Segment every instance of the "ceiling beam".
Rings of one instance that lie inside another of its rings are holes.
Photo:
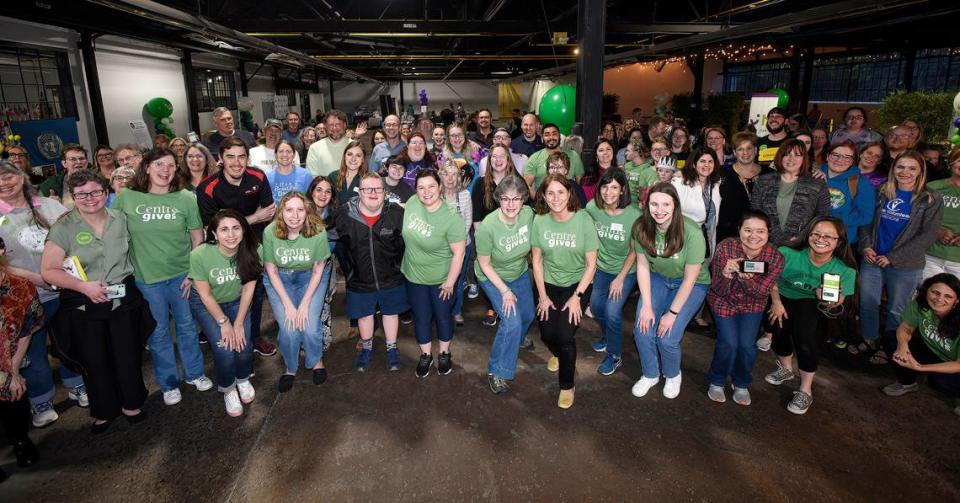
[[[524,35],[537,29],[527,22],[509,21],[478,21],[474,20],[462,21],[458,20],[442,21],[403,20],[391,19],[378,20],[374,19],[364,20],[332,20],[322,21],[314,19],[295,19],[289,20],[267,19],[253,19],[248,17],[227,20],[223,23],[241,32],[282,33],[329,33],[333,34],[352,33],[372,33],[393,34],[416,33],[456,33],[460,36],[468,36],[475,31],[499,35],[519,34]]]
[[[614,23],[607,26],[606,34],[642,34],[659,33],[682,34],[713,33],[736,26],[723,23],[699,22],[677,22],[671,23],[631,24]]]

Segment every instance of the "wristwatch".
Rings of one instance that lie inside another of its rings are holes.
[[[216,321],[218,325],[218,326],[222,326],[226,324],[229,320],[227,316],[224,316],[224,317]]]
[[[574,293],[578,298],[582,298],[582,297],[584,294],[584,292],[576,291]]]

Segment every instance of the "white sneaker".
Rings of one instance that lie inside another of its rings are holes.
[[[181,391],[177,388],[176,388],[163,392],[163,400],[166,405],[170,406],[175,405],[181,402],[182,398]]]
[[[77,402],[77,405],[82,408],[86,408],[89,407],[89,401],[88,394],[86,389],[85,384],[81,384],[71,389],[68,393],[68,398]]]
[[[238,389],[240,398],[244,404],[249,404],[254,400],[255,396],[255,391],[253,387],[249,381],[242,381],[237,383],[237,389]]]
[[[631,393],[636,397],[642,397],[646,395],[650,389],[654,386],[659,383],[659,378],[652,378],[642,377],[633,385]]]
[[[47,401],[32,406],[32,425],[36,428],[41,428],[49,425],[58,420],[59,416],[53,407],[51,402]]]
[[[243,413],[243,407],[236,388],[231,388],[228,392],[224,393],[224,399],[226,410],[229,416],[234,417],[240,417]]]
[[[673,399],[677,397],[680,391],[682,374],[678,374],[675,378],[665,378],[665,384],[662,391],[664,397],[669,399]]]
[[[209,378],[204,375],[196,379],[184,381],[188,384],[195,386],[198,391],[207,391],[213,387],[213,382]]]

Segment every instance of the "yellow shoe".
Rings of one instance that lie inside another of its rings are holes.
[[[574,401],[575,389],[572,389],[566,390],[561,390],[559,396],[557,406],[563,409],[568,409],[573,405]]]
[[[557,372],[559,369],[559,360],[558,358],[554,356],[549,359],[547,365],[547,369],[551,372]]]

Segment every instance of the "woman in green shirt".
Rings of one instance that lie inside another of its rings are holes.
[[[450,347],[453,335],[453,319],[454,291],[463,263],[466,250],[466,234],[463,219],[452,206],[443,201],[441,195],[441,180],[435,170],[422,170],[416,176],[417,197],[409,199],[404,209],[402,235],[405,247],[400,269],[407,281],[406,289],[409,303],[412,307],[416,338],[421,350],[421,355],[415,372],[418,377],[426,377],[433,361],[432,350],[432,325],[436,322],[439,345],[437,372],[443,376],[453,371]]]
[[[288,392],[292,387],[299,364],[300,347],[304,347],[306,367],[313,369],[313,383],[320,386],[328,376],[323,364],[323,336],[320,316],[323,306],[329,275],[324,275],[325,264],[331,254],[324,225],[316,213],[311,202],[301,192],[288,192],[281,200],[273,222],[265,228],[261,255],[265,272],[264,286],[279,327],[278,344],[286,365],[286,372],[279,378],[279,392]]]
[[[50,229],[41,260],[41,276],[48,284],[61,288],[60,307],[49,324],[49,331],[63,363],[83,373],[89,397],[91,415],[95,420],[91,430],[95,435],[108,430],[111,421],[122,414],[131,422],[140,422],[146,417],[141,408],[147,396],[142,374],[142,354],[145,337],[153,328],[152,317],[146,312],[147,306],[133,279],[134,268],[129,257],[129,236],[124,213],[105,208],[109,184],[99,174],[89,170],[79,170],[66,178],[66,187],[76,204],[74,209],[60,217]],[[72,273],[63,269],[67,258],[73,266]]]
[[[710,282],[709,270],[705,261],[706,243],[700,227],[690,219],[682,215],[678,193],[673,185],[662,181],[651,188],[643,215],[634,225],[631,232],[637,252],[637,280],[641,297],[637,307],[636,324],[633,331],[644,375],[632,388],[633,396],[642,397],[659,382],[661,372],[665,379],[663,395],[670,400],[678,396],[681,384],[680,345],[686,326],[703,304]]]
[[[527,183],[514,172],[502,178],[490,195],[498,202],[498,208],[489,214],[479,223],[475,233],[477,252],[475,271],[481,287],[501,320],[492,346],[488,363],[488,382],[493,393],[502,393],[510,390],[507,381],[514,379],[518,354],[527,331],[534,318],[534,305],[527,260],[530,250],[530,227],[534,218],[533,211],[525,204],[530,195]]]
[[[818,365],[818,347],[820,341],[818,323],[824,312],[835,311],[845,298],[854,294],[856,285],[856,264],[849,246],[845,227],[841,219],[822,215],[814,219],[795,246],[781,246],[780,251],[784,259],[784,267],[777,285],[771,290],[771,305],[768,318],[773,330],[772,347],[777,356],[778,369],[764,377],[769,384],[778,385],[795,377],[793,358],[795,352],[801,385],[786,409],[795,414],[804,414],[812,403],[812,384]],[[822,285],[824,274],[840,275],[840,289],[837,301],[824,300]]]
[[[623,308],[630,293],[636,284],[636,254],[629,232],[641,214],[638,208],[632,201],[626,173],[618,168],[611,168],[600,177],[595,198],[587,204],[586,211],[593,219],[600,243],[597,261],[597,270],[590,299],[590,304],[594,319],[601,328],[601,338],[592,344],[593,351],[607,353],[597,371],[603,375],[612,375],[621,365],[622,328]]]
[[[250,328],[250,309],[256,283],[263,270],[257,251],[256,237],[246,219],[237,210],[225,209],[214,214],[207,227],[208,240],[190,252],[190,269],[189,276],[193,283],[190,299],[193,315],[208,338],[213,354],[218,390],[223,393],[227,414],[236,418],[244,413],[242,403],[251,403],[255,397],[255,390],[248,380],[252,373],[252,361],[253,347]]]
[[[178,175],[175,154],[168,149],[155,148],[145,155],[130,188],[117,195],[113,208],[124,213],[130,238],[131,259],[134,267],[137,286],[149,303],[156,326],[149,340],[149,348],[154,365],[154,375],[159,385],[166,405],[175,405],[181,401],[180,382],[173,340],[169,330],[169,319],[173,318],[177,343],[176,348],[185,372],[185,382],[204,392],[213,387],[212,381],[204,375],[204,364],[195,325],[189,306],[190,282],[187,278],[190,251],[202,242],[204,234],[195,195],[187,190],[182,190],[182,178]]]
[[[960,279],[950,273],[939,273],[925,280],[918,289],[916,298],[907,305],[896,334],[897,343],[896,348],[888,348],[892,353],[897,381],[883,388],[883,392],[889,396],[900,396],[918,390],[917,373],[928,373],[930,383],[947,392],[955,399],[960,399]],[[960,416],[960,400],[954,411]]]
[[[541,338],[553,355],[548,364],[548,371],[559,371],[559,388],[558,406],[565,409],[573,406],[575,395],[575,370],[577,353],[574,337],[581,320],[583,297],[594,277],[600,244],[592,219],[582,211],[570,180],[562,175],[550,174],[542,182],[537,192],[535,210],[537,214],[532,224],[531,237],[533,275],[539,299],[537,310]]]

